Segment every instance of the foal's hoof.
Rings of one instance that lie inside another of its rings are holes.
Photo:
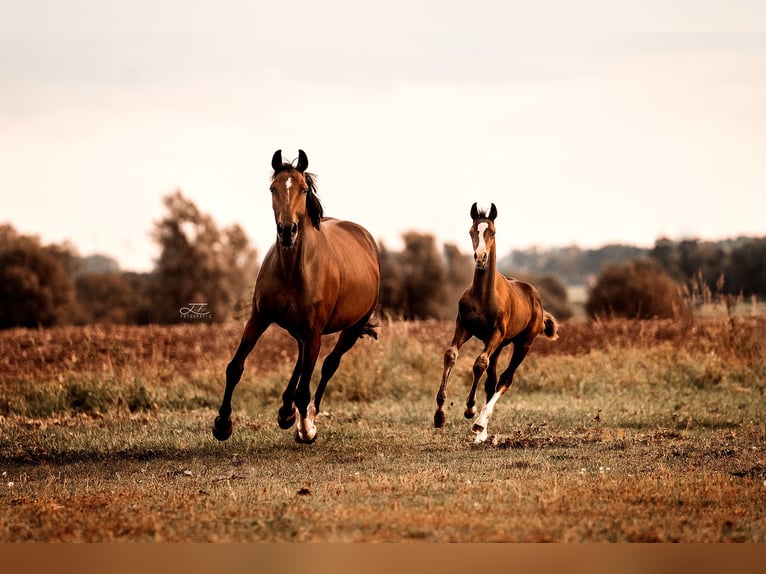
[[[215,438],[220,441],[225,441],[231,436],[232,432],[232,423],[231,419],[222,420],[220,416],[216,416],[212,430],[212,433]]]
[[[295,422],[296,418],[294,410],[290,411],[286,416],[280,408],[277,419],[278,424],[281,429],[286,430],[290,428]]]
[[[297,428],[295,431],[295,441],[300,444],[305,444],[307,445],[312,444],[316,441],[317,437],[316,430],[311,438],[305,438]]]
[[[437,410],[434,415],[434,428],[441,428],[444,426],[446,417],[444,411],[440,410]]]
[[[467,419],[472,419],[476,414],[477,410],[475,406],[471,406],[473,407],[466,407],[465,411],[464,412],[464,417]]]

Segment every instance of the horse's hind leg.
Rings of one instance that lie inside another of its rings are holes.
[[[474,443],[483,443],[487,438],[487,429],[488,421],[492,414],[495,405],[499,399],[510,387],[513,381],[513,377],[516,370],[528,353],[534,337],[521,343],[514,342],[514,347],[512,356],[508,367],[501,375],[494,392],[482,409],[478,418],[472,429],[475,434]]]
[[[234,356],[227,366],[226,371],[226,384],[223,399],[212,429],[213,436],[220,441],[228,439],[232,433],[231,408],[231,401],[234,389],[240,380],[244,369],[244,361],[254,347],[258,339],[268,327],[269,323],[261,321],[254,313],[246,323],[240,343]]]
[[[337,341],[334,347],[324,360],[321,371],[321,377],[314,398],[314,406],[317,414],[320,409],[320,404],[328,382],[338,369],[342,356],[352,348],[363,334],[370,334],[371,336],[378,337],[368,326],[369,317],[365,317],[364,319],[341,332]]]
[[[299,379],[302,367],[302,347],[299,343],[298,348],[298,357],[293,372],[286,388],[282,395],[282,405],[279,410],[277,420],[279,427],[284,430],[288,429],[295,423],[295,411],[293,404],[296,386]]]
[[[316,429],[314,421],[315,415],[315,406],[310,404],[310,383],[312,375],[319,353],[321,345],[321,333],[316,333],[299,342],[302,347],[300,355],[301,361],[300,376],[295,390],[294,401],[298,416],[298,425],[295,435],[295,440],[300,443],[311,444],[316,438]]]

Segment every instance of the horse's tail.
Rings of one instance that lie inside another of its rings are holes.
[[[553,341],[557,340],[559,336],[558,331],[559,325],[557,321],[553,315],[546,311],[544,314],[543,331],[543,335],[547,338]]]
[[[378,325],[370,322],[367,322],[360,333],[359,338],[363,338],[364,336],[368,336],[376,340],[378,339],[378,335],[376,329]]]

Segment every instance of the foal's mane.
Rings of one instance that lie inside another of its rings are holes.
[[[306,199],[307,211],[312,224],[316,229],[320,229],[320,223],[323,216],[323,208],[317,194],[316,183],[315,181],[316,175],[308,172],[301,172],[308,186],[308,190]],[[297,170],[290,162],[284,162],[280,168],[274,171],[271,179],[274,180],[278,174],[286,171]]]

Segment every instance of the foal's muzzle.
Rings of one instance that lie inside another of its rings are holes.
[[[298,233],[298,226],[297,222],[291,222],[291,224],[284,224],[277,222],[277,232],[280,245],[285,248],[290,248],[294,246]]]
[[[474,252],[475,266],[479,269],[485,269],[488,261],[488,252],[484,251],[480,253],[478,252]]]

